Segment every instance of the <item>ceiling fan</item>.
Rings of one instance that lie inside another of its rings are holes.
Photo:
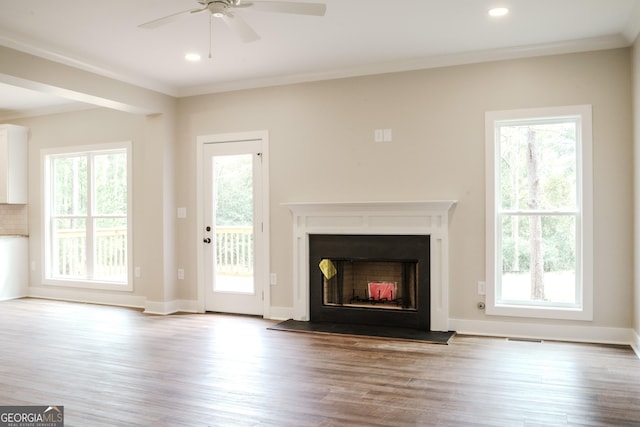
[[[326,5],[321,3],[305,3],[289,1],[255,1],[233,0],[197,0],[201,7],[179,12],[141,24],[137,27],[147,29],[153,29],[174,21],[182,17],[183,15],[192,14],[208,11],[212,17],[220,19],[244,42],[251,42],[260,39],[259,35],[238,15],[237,15],[234,10],[251,9],[257,11],[316,16],[324,16],[326,9]]]

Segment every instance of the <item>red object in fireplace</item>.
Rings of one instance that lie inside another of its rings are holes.
[[[368,285],[369,298],[376,301],[381,300],[386,300],[391,301],[395,298],[396,294],[396,283],[386,282],[369,282]]]

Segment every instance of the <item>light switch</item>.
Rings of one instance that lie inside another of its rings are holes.
[[[478,295],[485,295],[486,293],[486,286],[485,282],[481,281],[479,281],[477,285],[478,287]]]

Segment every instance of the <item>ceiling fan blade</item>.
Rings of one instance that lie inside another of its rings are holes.
[[[230,13],[226,13],[221,16],[221,18],[225,23],[243,42],[247,43],[255,41],[260,39],[259,35],[241,18],[238,16]]]
[[[239,6],[258,11],[295,14],[317,16],[324,16],[326,11],[326,5],[321,3],[304,3],[284,1],[256,1],[252,2],[242,2]]]
[[[200,9],[191,9],[179,12],[157,19],[138,25],[139,28],[148,29],[153,29],[167,24],[172,22],[189,13],[195,13],[204,11],[207,7]]]

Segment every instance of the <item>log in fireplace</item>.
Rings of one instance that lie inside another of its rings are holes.
[[[309,234],[309,312],[311,321],[400,327],[430,330],[430,235],[361,235]]]

